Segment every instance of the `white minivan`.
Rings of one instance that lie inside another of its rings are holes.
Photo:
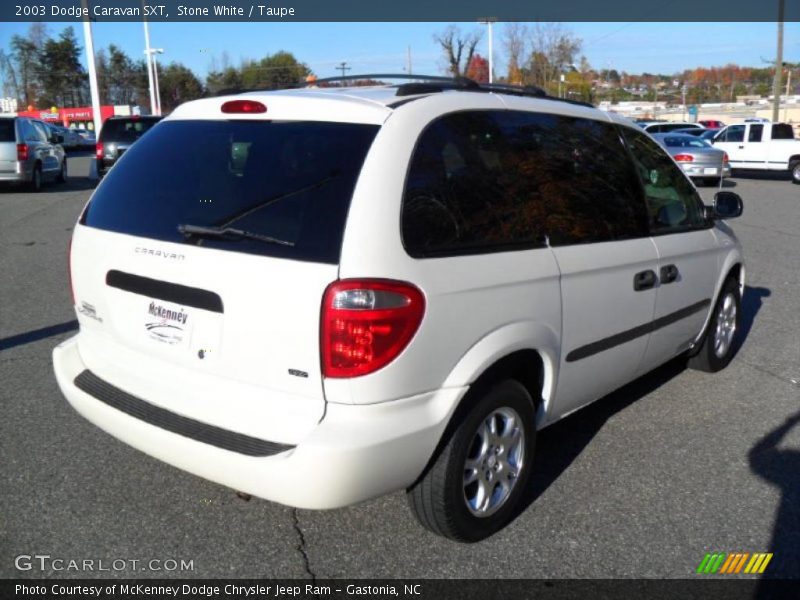
[[[531,476],[536,432],[676,356],[686,354],[694,366],[712,372],[727,366],[734,351],[745,273],[741,246],[724,220],[742,214],[741,198],[722,191],[708,207],[679,167],[652,138],[624,118],[529,90],[430,78],[426,81],[360,88],[319,87],[202,99],[181,105],[122,157],[95,191],[76,224],[70,250],[71,286],[81,332],[54,349],[54,370],[62,392],[78,412],[115,437],[172,465],[255,496],[300,508],[331,509],[405,489],[416,517],[431,531],[460,541],[478,541],[509,522]]]

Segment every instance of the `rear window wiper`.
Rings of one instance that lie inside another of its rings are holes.
[[[182,224],[177,227],[178,231],[187,238],[193,237],[228,238],[240,238],[260,241],[267,243],[292,247],[296,244],[290,241],[277,238],[270,236],[231,227],[214,227],[186,224]]]

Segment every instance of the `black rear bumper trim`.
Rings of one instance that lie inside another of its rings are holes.
[[[294,448],[295,446],[268,441],[224,429],[185,417],[145,401],[124,391],[101,379],[89,370],[84,370],[73,380],[76,387],[100,401],[137,419],[179,435],[220,448],[248,456],[259,457],[271,456]]]

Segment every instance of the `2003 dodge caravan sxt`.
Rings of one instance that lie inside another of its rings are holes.
[[[535,432],[683,352],[694,366],[714,372],[731,361],[745,271],[740,245],[723,219],[741,214],[741,198],[720,191],[713,207],[703,205],[693,185],[661,147],[629,121],[594,109],[506,88],[433,81],[363,88],[315,88],[204,99],[182,105],[127,152],[94,193],[75,227],[70,256],[71,277],[80,333],[54,349],[55,373],[63,393],[79,413],[122,441],[182,469],[263,498],[302,508],[332,509],[405,488],[416,516],[432,532],[472,542],[493,534],[510,519],[532,471]]]

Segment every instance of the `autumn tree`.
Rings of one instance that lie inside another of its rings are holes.
[[[519,85],[523,83],[523,74],[522,69],[527,59],[529,40],[529,31],[525,24],[517,22],[513,22],[506,25],[503,31],[502,38],[502,46],[505,51],[508,68],[507,77],[507,82],[511,84]]]
[[[478,30],[465,34],[456,25],[450,25],[443,31],[434,35],[433,39],[441,48],[444,56],[447,73],[455,77],[464,76],[475,54],[476,47],[482,37],[482,33]]]
[[[489,67],[488,60],[482,57],[480,54],[476,53],[471,59],[466,71],[466,77],[480,83],[489,83]]]

